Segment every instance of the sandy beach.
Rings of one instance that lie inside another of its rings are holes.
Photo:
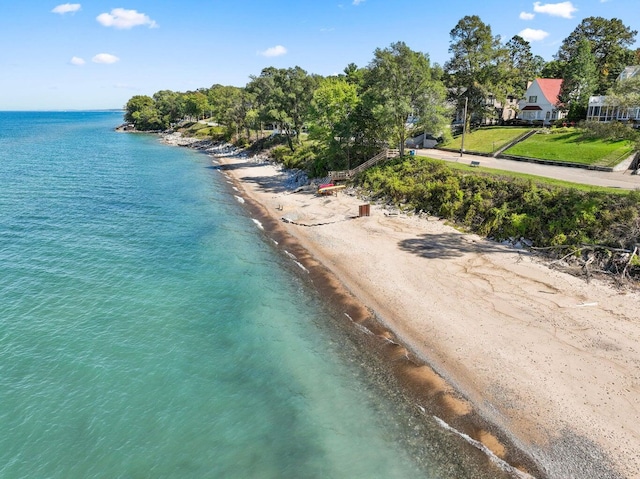
[[[314,190],[295,191],[285,186],[286,174],[272,164],[240,156],[214,155],[214,161],[237,189],[236,195],[261,219],[266,234],[310,273],[316,286],[336,296],[336,306],[355,323],[365,326],[375,338],[374,346],[387,358],[399,383],[409,391],[419,410],[437,417],[480,442],[500,458],[535,477],[566,478],[640,478],[640,294],[616,289],[593,279],[590,283],[554,269],[525,251],[503,246],[473,235],[463,234],[438,219],[403,215],[372,203],[369,216],[359,217],[359,206],[367,202],[343,191],[334,196],[318,196]]]

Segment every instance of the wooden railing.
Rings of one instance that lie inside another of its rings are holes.
[[[399,156],[399,149],[383,149],[382,151],[370,159],[354,168],[353,169],[336,171],[330,171],[329,175],[333,181],[346,180],[371,167],[383,161]]]

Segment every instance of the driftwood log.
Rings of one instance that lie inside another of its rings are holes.
[[[640,266],[639,245],[635,246],[633,250],[599,245],[581,244],[583,245],[566,245],[543,247],[530,247],[531,250],[540,254],[551,260],[549,266],[563,269],[575,275],[583,276],[588,280],[594,275],[605,275],[613,279],[618,286],[627,285],[640,286]]]

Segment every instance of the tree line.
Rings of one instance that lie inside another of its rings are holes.
[[[207,118],[224,129],[227,138],[248,141],[259,139],[264,128],[275,127],[281,132],[291,152],[301,147],[301,132],[306,132],[313,145],[308,154],[324,162],[315,169],[349,168],[367,159],[385,145],[398,146],[403,154],[405,142],[409,136],[419,132],[427,132],[437,137],[446,135],[454,110],[461,111],[466,104],[470,119],[498,118],[499,110],[486,100],[490,97],[503,104],[508,97],[522,98],[529,82],[537,77],[562,78],[561,107],[568,110],[571,119],[584,118],[589,96],[611,92],[623,98],[629,98],[629,92],[612,90],[618,75],[628,65],[640,64],[640,49],[632,50],[637,31],[631,29],[620,20],[597,17],[585,18],[563,42],[553,60],[549,61],[532,54],[530,43],[517,35],[505,42],[491,31],[491,27],[475,15],[463,17],[450,32],[450,58],[443,66],[431,64],[428,54],[411,50],[404,42],[398,42],[375,50],[371,61],[365,68],[349,63],[341,74],[327,77],[309,73],[297,66],[290,68],[265,68],[243,87],[217,85],[188,92],[158,91],[153,96],[135,95],[125,105],[125,120],[140,130],[162,130],[181,120]],[[637,86],[631,85],[631,95],[637,95]]]

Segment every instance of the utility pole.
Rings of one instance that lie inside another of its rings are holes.
[[[465,135],[466,129],[467,115],[468,97],[465,97],[465,105],[463,119],[463,128],[461,144],[460,157],[462,157],[463,156]]]

